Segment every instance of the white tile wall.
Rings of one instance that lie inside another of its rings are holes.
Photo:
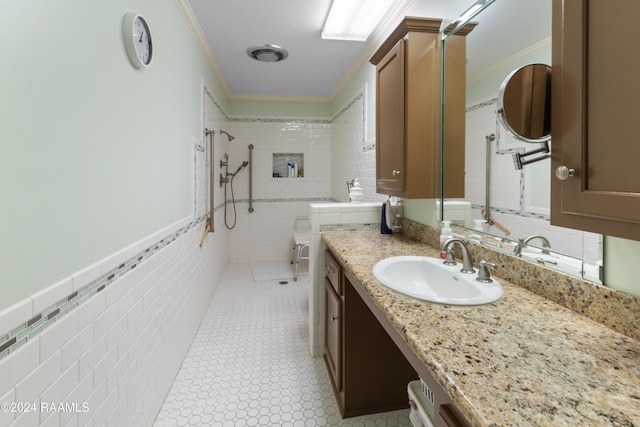
[[[364,114],[366,102],[366,87],[333,119],[331,132],[331,174],[333,178],[331,182],[331,195],[334,199],[345,202],[349,201],[346,183],[354,178],[358,178],[363,189],[366,201],[384,201],[387,197],[376,193],[375,173],[376,169],[375,144],[375,135],[366,135],[366,115]]]
[[[309,271],[311,280],[309,324],[310,342],[310,351],[313,356],[321,356],[324,352],[324,288],[324,245],[320,239],[320,226],[334,226],[362,224],[373,224],[373,228],[379,228],[381,209],[381,205],[388,197],[376,193],[375,172],[376,163],[375,150],[375,137],[366,134],[367,127],[365,110],[367,90],[365,86],[333,119],[331,130],[331,198],[345,203],[311,204],[309,211],[311,227],[311,237]],[[346,182],[357,177],[363,188],[365,204],[346,204],[349,200]]]
[[[321,200],[332,200],[349,201],[346,182],[357,177],[363,187],[366,201],[385,201],[387,196],[375,194],[375,140],[367,138],[364,112],[366,92],[364,88],[330,122],[318,119],[300,120],[245,118],[234,118],[227,126],[235,139],[230,143],[222,143],[224,151],[229,153],[229,170],[233,172],[242,162],[249,159],[249,145],[253,143],[253,213],[248,212],[249,173],[247,169],[242,170],[233,181],[233,189],[236,202],[237,223],[230,235],[230,261],[234,263],[243,262],[258,262],[288,259],[291,253],[293,224],[297,216],[308,215],[309,204]],[[302,153],[304,157],[304,178],[272,178],[273,153]],[[228,225],[233,225],[234,214],[232,204],[227,204]],[[227,199],[231,201],[230,186],[227,187]],[[225,191],[215,188],[218,193]]]
[[[483,107],[466,112],[467,125],[466,130],[465,169],[465,199],[473,204],[485,206],[486,202],[486,135],[496,134],[496,124],[495,103]],[[497,141],[493,141],[491,145],[490,159],[491,165],[490,189],[491,205],[499,208],[516,210],[520,210],[520,193],[521,171],[514,169],[511,154],[497,154]]]
[[[344,203],[319,203],[310,205],[309,214],[311,229],[311,240],[310,249],[309,272],[311,282],[309,306],[309,344],[311,353],[315,358],[324,354],[324,275],[324,254],[325,246],[321,238],[321,230],[329,228],[339,228],[343,226],[369,225],[374,228],[379,228],[381,215],[381,203],[375,202],[367,202],[362,204]]]
[[[233,195],[236,201],[236,226],[230,233],[229,257],[231,263],[251,263],[289,259],[291,255],[292,237],[295,217],[307,215],[309,203],[315,200],[329,199],[331,178],[330,157],[331,125],[322,120],[237,120],[229,124],[230,132],[236,139],[225,146],[229,154],[229,169],[232,173],[244,161],[249,161],[249,144],[253,144],[252,160],[253,188],[253,213],[248,213],[249,181],[249,170],[245,167],[233,181]],[[304,157],[304,178],[272,178],[273,153],[302,153]],[[234,220],[233,203],[227,203],[227,223],[232,227]],[[231,185],[227,185],[227,200],[231,201]],[[219,226],[225,226],[223,220]]]
[[[22,322],[31,318],[33,313],[33,301],[30,299],[26,299],[1,311],[0,312],[0,336],[10,332],[18,325]]]
[[[224,266],[212,261],[220,243],[210,237],[201,249],[198,245],[205,224],[201,223],[155,254],[149,257],[89,300],[60,318],[31,340],[0,360],[0,395],[5,403],[36,402],[37,414],[0,412],[0,426],[41,425],[151,425],[213,294]],[[58,293],[59,283],[29,299],[31,308],[47,306]],[[34,313],[25,311],[21,302],[17,308],[3,311],[0,325],[8,319],[14,324],[15,313],[21,312],[20,322],[28,320]],[[88,412],[40,410],[51,404],[80,404],[89,404]],[[77,284],[95,279],[93,275],[101,270],[98,264],[74,276]],[[64,287],[67,296],[71,292],[71,276]]]

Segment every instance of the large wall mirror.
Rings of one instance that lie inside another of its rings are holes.
[[[514,160],[530,152],[535,145],[517,138],[498,118],[500,86],[510,74],[528,64],[551,65],[551,16],[552,0],[499,0],[486,2],[481,10],[469,19],[479,24],[467,37],[467,62],[465,156],[465,197],[461,199],[444,198],[440,204],[442,218],[450,220],[473,241],[576,276],[600,283],[603,276],[602,253],[602,236],[594,234],[550,225],[550,159],[545,155],[528,164],[518,166]],[[469,3],[470,9],[483,2]],[[444,51],[446,56],[446,29],[444,37]],[[445,156],[447,143],[443,140]]]

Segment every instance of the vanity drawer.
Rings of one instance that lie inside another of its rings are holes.
[[[325,253],[325,274],[332,286],[337,295],[342,295],[341,291],[340,276],[340,268],[338,263],[327,250]]]
[[[324,356],[327,367],[332,378],[335,389],[339,394],[342,390],[342,368],[341,364],[342,356],[342,344],[341,309],[342,305],[341,300],[334,290],[328,278],[325,278],[325,354]]]

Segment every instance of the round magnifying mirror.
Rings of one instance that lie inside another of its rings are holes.
[[[525,142],[542,143],[550,140],[551,120],[551,66],[544,64],[530,64],[513,71],[504,81],[500,87],[498,97],[498,117],[501,122],[516,138]]]

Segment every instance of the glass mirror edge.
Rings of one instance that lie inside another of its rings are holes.
[[[592,264],[585,262],[584,259],[539,245],[533,244],[522,244],[522,242],[506,237],[500,237],[490,233],[459,225],[452,224],[454,235],[461,236],[467,240],[481,246],[527,262],[533,263],[544,267],[598,284],[604,284],[604,262]],[[521,250],[526,252],[522,255],[516,255],[515,250],[520,246]]]
[[[444,41],[458,32],[467,24],[496,0],[478,0],[473,4],[455,20],[444,22],[441,29],[442,50],[441,73],[441,107],[443,110],[444,95],[445,57],[446,51]],[[584,257],[581,259],[577,257],[553,250],[547,251],[561,257],[565,257],[569,259],[577,260],[581,266],[578,273],[567,272],[557,268],[549,267],[553,269],[570,275],[576,277],[599,284],[604,284],[604,260],[603,253],[604,239],[600,235],[600,259],[594,265],[598,273],[595,275],[585,275],[585,264],[592,265],[584,262]],[[441,114],[441,130],[440,134],[441,140],[441,169],[439,206],[437,210],[438,225],[442,227],[442,220],[446,219],[444,215],[445,202],[444,181],[444,149],[445,145],[444,126],[444,114]],[[468,231],[467,238],[477,231],[466,226],[454,225],[458,229]],[[509,252],[508,250],[502,249],[501,252],[529,262],[535,263],[535,262]],[[506,241],[510,241],[515,244],[519,243],[511,239],[498,237],[492,234],[483,232],[482,234]],[[536,249],[541,249],[535,246],[526,244],[525,247]],[[583,247],[582,251],[584,254],[584,232],[582,236]],[[475,12],[468,12],[475,8]],[[484,246],[490,248],[491,246]]]
[[[457,33],[476,16],[496,0],[478,0],[473,4],[456,19],[452,21],[444,20],[443,21],[441,29],[441,38],[443,41]]]

